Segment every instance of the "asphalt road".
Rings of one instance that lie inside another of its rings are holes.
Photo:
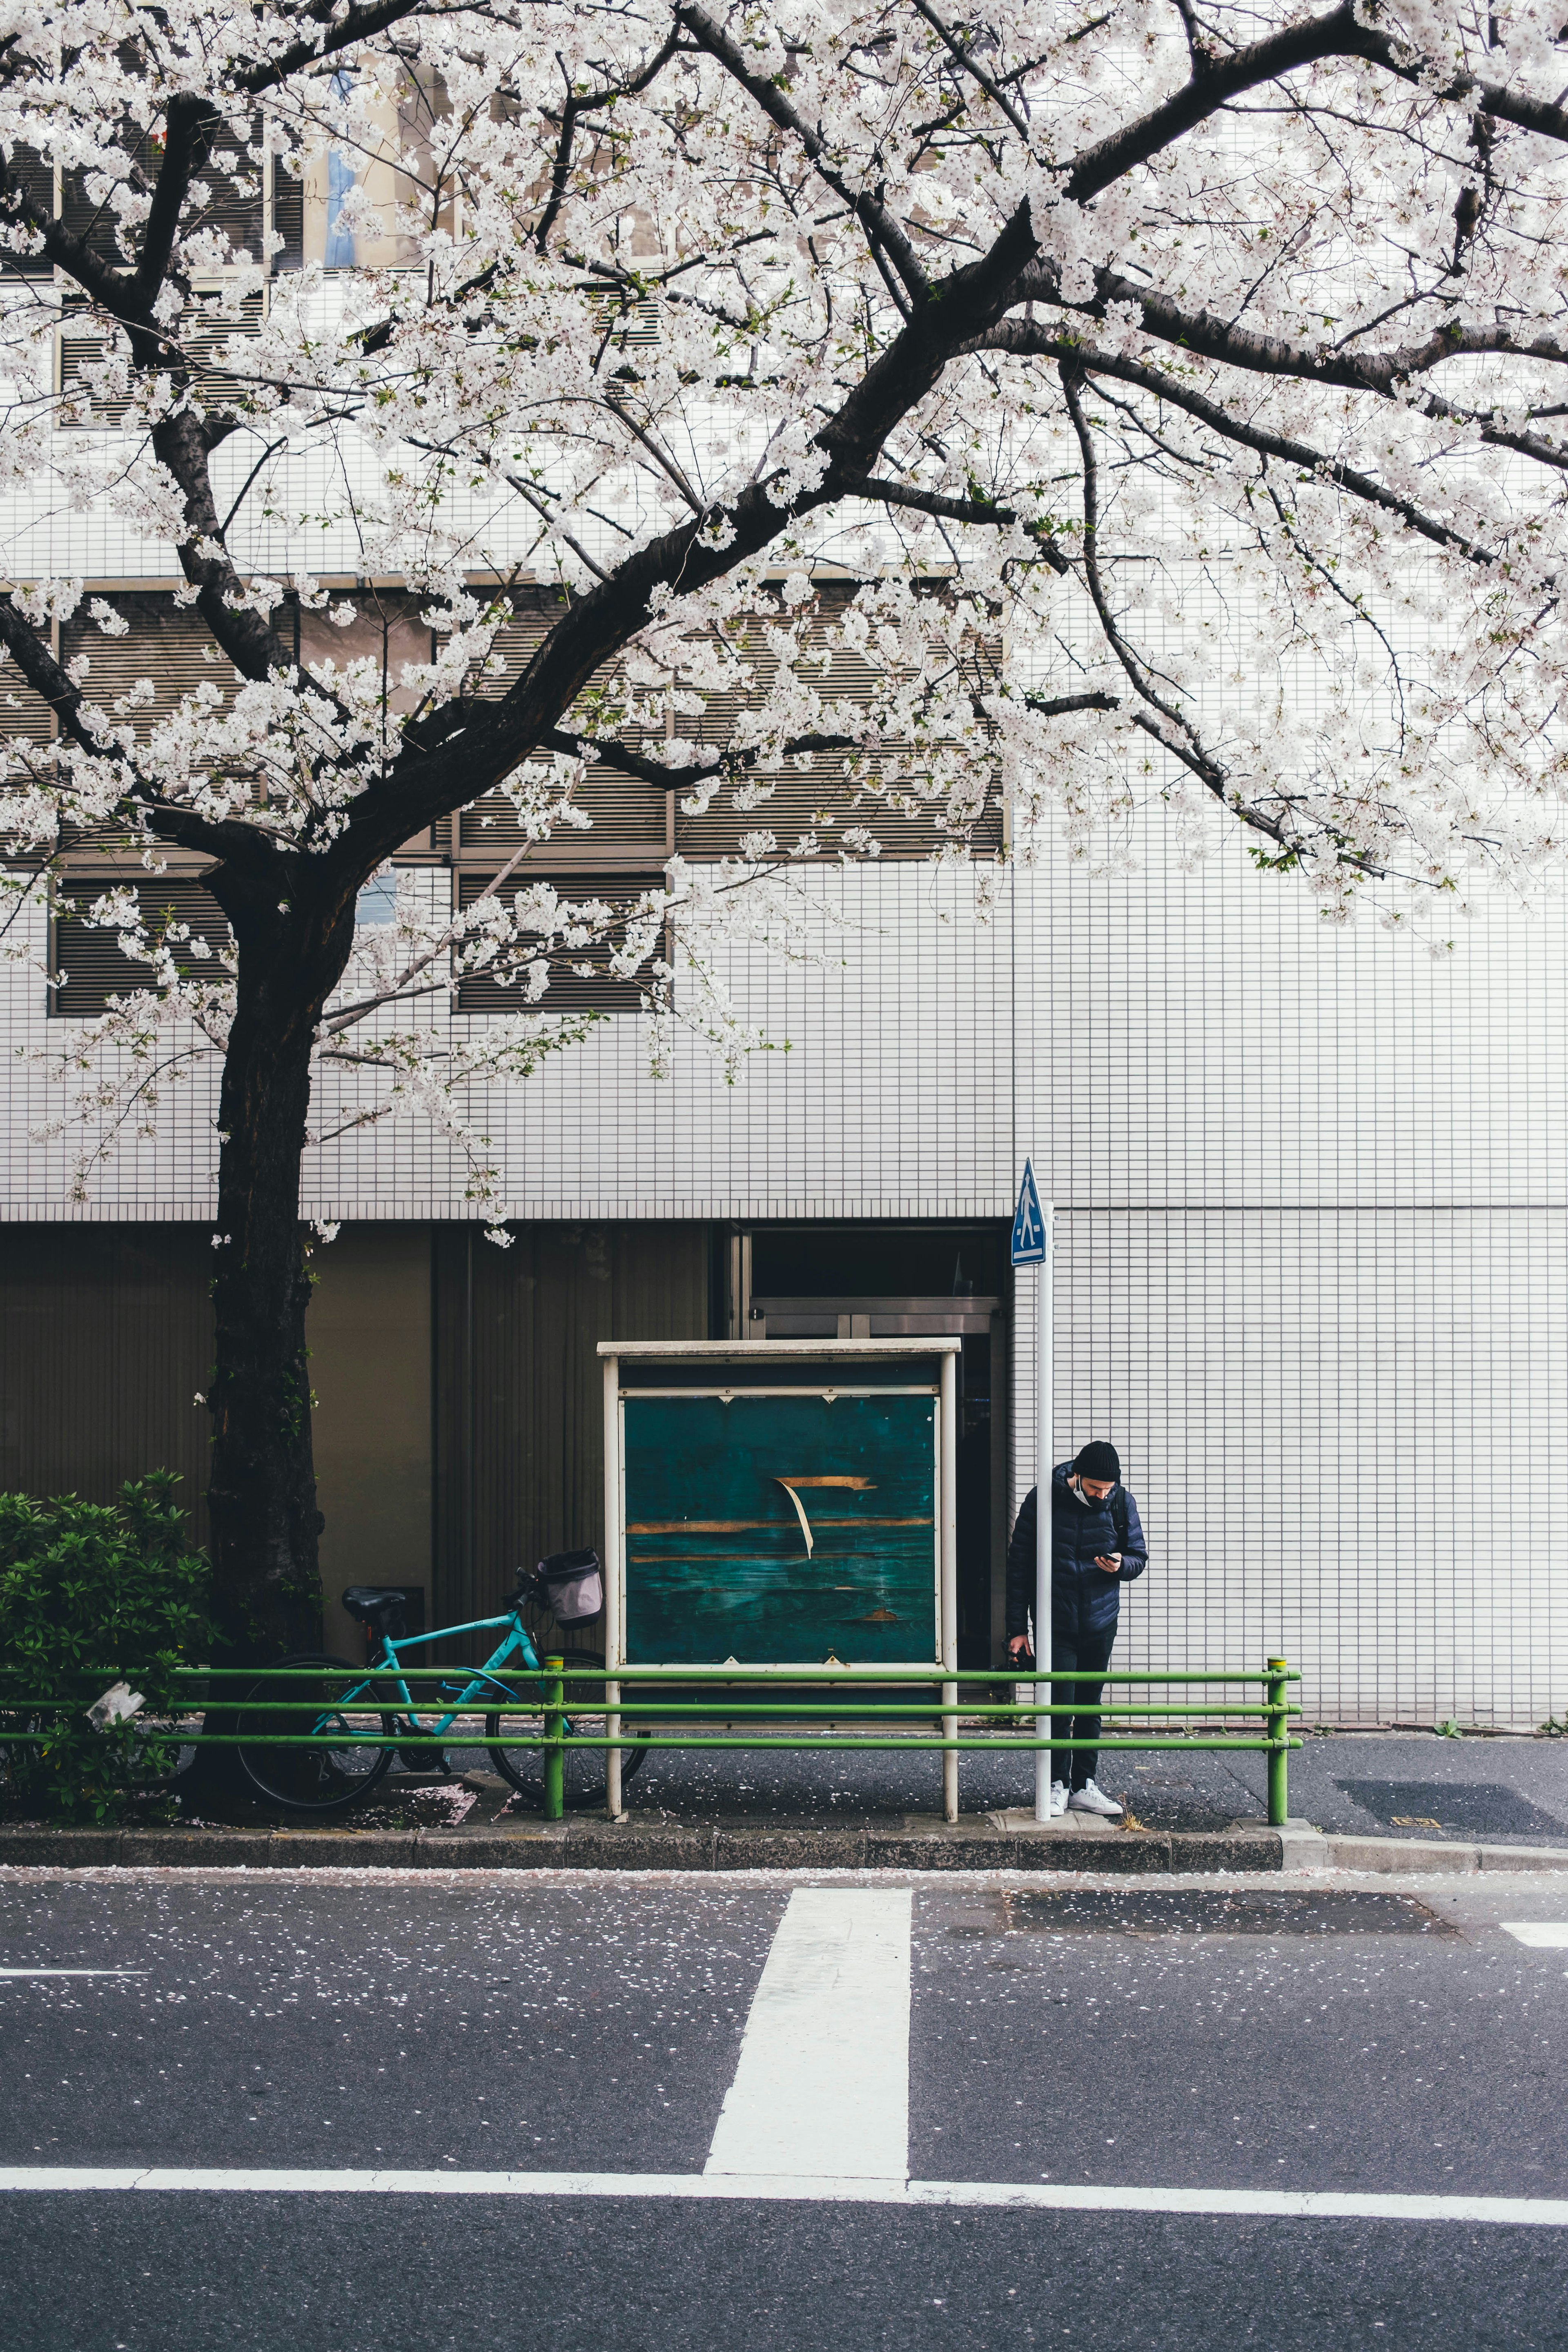
[[[1246,2344],[1485,2348],[1568,2345],[1568,2227],[1495,2226],[1447,2212],[1418,2221],[1099,2210],[920,2210],[792,2192],[787,2177],[766,2196],[415,2194],[119,2189],[0,2191],[0,2345],[5,2352],[795,2352],[1058,2344],[1185,2352]],[[0,1968],[112,1969],[122,1975],[0,1977],[0,2168],[284,2169],[701,2175],[790,1930],[790,1880],[16,1873],[0,1883]],[[1568,1885],[1500,1877],[1489,1881],[1080,1886],[926,1878],[912,1888],[900,1984],[908,1983],[908,2171],[917,2181],[1553,2200],[1568,2197],[1568,1950],[1524,1948],[1501,1921],[1568,1921]],[[808,1969],[792,1990],[831,2035],[838,1993]]]

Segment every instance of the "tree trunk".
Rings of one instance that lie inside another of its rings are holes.
[[[311,1086],[311,1053],[320,1011],[353,942],[353,898],[344,940],[341,918],[325,936],[301,939],[297,919],[260,925],[231,912],[238,942],[237,1003],[221,1086],[218,1209],[213,1253],[216,1361],[208,1400],[215,1427],[209,1500],[215,1565],[214,1602],[218,1654],[226,1662],[245,1663],[321,1645],[321,1595],[317,1549],[322,1521],[316,1504],[305,1316],[311,1286],[298,1204]]]

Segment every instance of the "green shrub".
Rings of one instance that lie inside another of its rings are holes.
[[[168,1724],[176,1706],[175,1669],[201,1658],[211,1633],[206,1611],[210,1563],[191,1547],[184,1516],[173,1499],[177,1475],[162,1470],[124,1485],[115,1504],[97,1507],[69,1495],[42,1502],[19,1495],[0,1495],[0,1693],[18,1701],[59,1697],[71,1704],[46,1716],[14,1707],[0,1717],[0,1729],[40,1732],[37,1741],[0,1747],[0,1769],[13,1791],[67,1819],[118,1819],[132,1796],[167,1779],[178,1759],[178,1742]],[[145,1696],[138,1715],[98,1729],[86,1719],[85,1708],[121,1677]]]

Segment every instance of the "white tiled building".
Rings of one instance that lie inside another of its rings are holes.
[[[988,926],[974,920],[972,878],[906,861],[816,879],[848,920],[829,965],[798,968],[739,955],[731,976],[742,1010],[791,1051],[758,1054],[737,1088],[685,1041],[668,1081],[648,1076],[637,1014],[621,1013],[528,1084],[495,1091],[478,1121],[500,1150],[509,1221],[574,1247],[587,1228],[620,1230],[633,1262],[705,1234],[706,1329],[750,1328],[752,1252],[785,1229],[796,1255],[845,1225],[913,1239],[996,1265],[1025,1150],[1058,1211],[1057,1451],[1093,1435],[1115,1439],[1151,1536],[1154,1566],[1125,1610],[1124,1664],[1250,1664],[1281,1652],[1303,1668],[1308,1715],[1331,1720],[1542,1722],[1568,1691],[1568,1120],[1561,1076],[1568,1004],[1564,908],[1487,906],[1444,962],[1373,927],[1330,930],[1295,882],[1255,872],[1235,844],[1188,875],[1149,819],[1131,877],[1095,878],[1053,843],[1035,870],[1015,869]],[[14,1279],[46,1224],[201,1227],[213,1202],[211,1100],[201,1081],[174,1099],[157,1140],[121,1150],[85,1210],[68,1205],[62,1149],[28,1143],[43,1074],[12,1058],[5,1190]],[[343,1223],[340,1263],[363,1230],[460,1235],[469,1301],[490,1260],[449,1148],[417,1122],[383,1127],[311,1155],[304,1213]],[[1020,1276],[1016,1309],[984,1268],[1011,1356],[984,1380],[1014,1504],[1031,1476],[1031,1276]],[[0,978],[8,1052],[56,1041],[37,974],[13,965]],[[420,1336],[437,1423],[445,1377],[439,1333]],[[991,1525],[993,1643],[1002,1512]],[[972,1609],[970,1656],[994,1655]],[[930,1292],[911,1276],[865,1287]]]

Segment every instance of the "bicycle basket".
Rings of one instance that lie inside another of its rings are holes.
[[[604,1589],[601,1564],[597,1553],[591,1549],[553,1554],[538,1563],[537,1579],[557,1623],[564,1628],[585,1623],[599,1616],[604,1607]]]

